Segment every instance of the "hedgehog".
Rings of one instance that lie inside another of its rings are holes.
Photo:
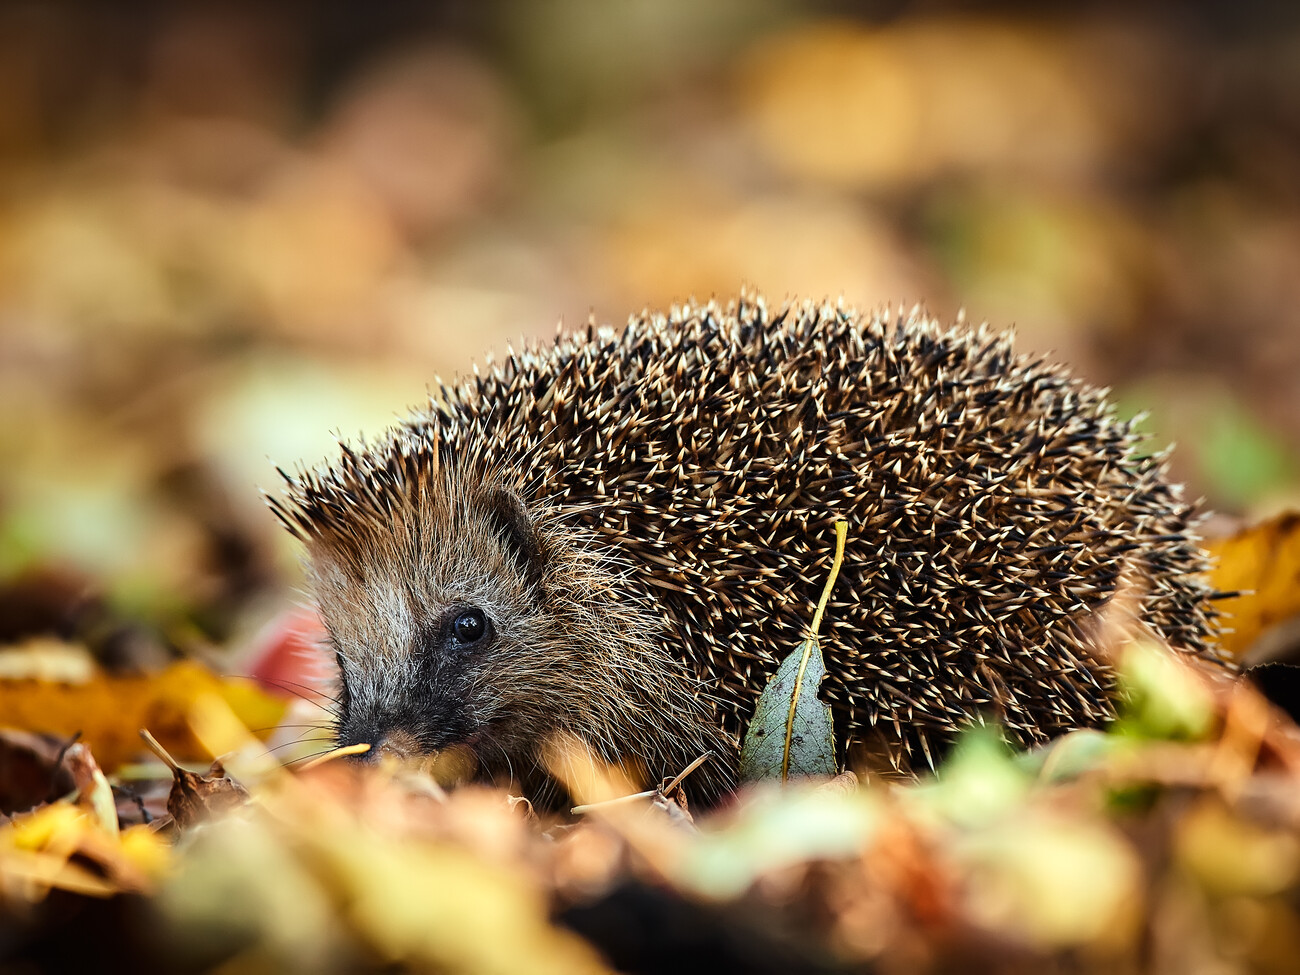
[[[591,757],[653,782],[711,751],[715,757],[691,778],[692,801],[713,804],[735,787],[738,740],[770,675],[803,636],[827,573],[834,520],[847,520],[851,539],[821,634],[827,672],[820,694],[831,707],[840,751],[866,755],[886,774],[912,775],[933,767],[957,732],[973,721],[997,721],[1015,745],[1030,746],[1113,717],[1115,677],[1094,621],[1126,579],[1136,577],[1140,621],[1178,653],[1220,663],[1206,560],[1195,535],[1196,510],[1166,478],[1165,456],[1142,451],[1143,440],[1095,388],[1046,360],[1014,352],[1011,336],[958,323],[947,328],[921,311],[863,314],[841,302],[791,303],[774,310],[757,294],[632,317],[622,331],[596,327],[518,352],[448,388],[375,442],[345,445],[335,464],[286,474],[287,492],[270,502],[281,522],[304,543],[309,579],[339,672],[336,740],[408,757],[460,750],[470,756],[473,775],[540,795],[558,789],[547,743],[563,737]]]

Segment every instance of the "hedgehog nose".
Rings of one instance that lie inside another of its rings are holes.
[[[400,730],[394,730],[381,735],[372,749],[377,759],[382,761],[386,758],[395,759],[400,762],[404,762],[420,753],[419,744],[414,736],[408,732]]]
[[[351,760],[360,764],[372,765],[395,761],[402,764],[419,753],[414,737],[408,733],[398,731],[378,734],[340,736],[340,746],[356,747],[363,744],[367,746],[364,750],[350,756]]]
[[[393,771],[399,770],[427,776],[439,786],[450,787],[472,779],[478,764],[473,752],[465,745],[454,745],[440,749],[423,748],[415,735],[399,730],[378,736],[378,741],[370,751],[372,763]]]

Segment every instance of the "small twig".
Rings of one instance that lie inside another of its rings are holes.
[[[652,799],[669,795],[693,772],[716,754],[710,749],[693,761],[664,787],[571,807],[570,813],[575,815],[582,814],[594,809],[604,808],[641,799]]]
[[[630,802],[639,799],[654,798],[659,792],[658,788],[633,794],[626,795],[572,807],[570,811],[573,814],[582,814],[592,810]]]
[[[297,771],[303,772],[339,758],[366,753],[371,749],[371,744],[363,742],[337,748],[316,757],[304,763]]]
[[[698,757],[664,787],[660,790],[664,796],[669,795],[691,774],[711,758],[716,757],[713,751],[709,750]]]
[[[119,793],[135,803],[142,817],[142,821],[144,825],[148,825],[153,822],[154,817],[149,812],[144,803],[143,799],[137,790],[124,785],[118,784],[111,787],[115,795]]]
[[[153,753],[174,773],[184,771],[168,752],[147,729],[139,729],[139,735]]]

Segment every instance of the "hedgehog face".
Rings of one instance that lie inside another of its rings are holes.
[[[627,590],[620,554],[544,505],[530,512],[517,495],[477,472],[443,468],[440,482],[428,476],[418,483],[418,504],[395,505],[380,518],[352,518],[342,530],[323,523],[302,524],[319,610],[337,657],[341,678],[337,732],[340,745],[364,743],[410,758],[466,749],[476,761],[478,778],[514,779],[536,798],[532,784],[551,781],[548,770],[555,754],[577,749],[598,764],[620,764],[631,777],[670,775],[707,750],[722,755],[731,747],[696,694],[697,681],[658,646],[656,607]],[[681,740],[681,749],[663,746]]]
[[[554,666],[549,659],[564,635],[545,610],[541,587],[546,560],[523,504],[511,493],[496,488],[465,494],[450,491],[444,501],[422,510],[417,518],[400,513],[387,523],[343,537],[326,532],[310,541],[312,572],[322,616],[334,646],[341,677],[339,737],[342,744],[365,742],[403,754],[426,755],[456,744],[508,753],[516,740],[545,733],[555,722],[535,706],[546,682],[568,668]]]

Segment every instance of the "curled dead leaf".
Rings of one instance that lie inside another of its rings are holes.
[[[142,729],[139,734],[149,747],[173,772],[173,785],[167,801],[167,809],[179,828],[186,829],[209,818],[216,817],[241,807],[249,801],[249,793],[240,783],[228,776],[220,761],[214,761],[207,775],[191,772],[179,766],[175,761],[148,731]]]

